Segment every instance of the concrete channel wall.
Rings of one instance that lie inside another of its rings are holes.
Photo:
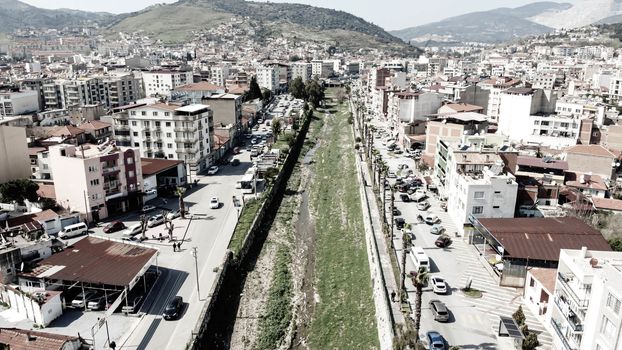
[[[286,188],[287,181],[293,171],[305,141],[310,124],[311,118],[307,118],[302,125],[281,169],[275,180],[274,184],[269,192],[265,194],[265,199],[250,228],[246,235],[239,253],[235,256],[232,251],[228,251],[218,272],[216,280],[208,295],[209,301],[205,303],[202,312],[192,333],[187,349],[199,350],[206,349],[205,340],[209,335],[207,331],[210,322],[217,322],[214,318],[214,310],[226,293],[224,286],[229,280],[239,279],[239,274],[244,265],[249,263],[248,258],[249,253],[255,244],[263,244],[264,240],[257,237],[266,229],[265,224],[272,212],[273,206],[280,202]]]

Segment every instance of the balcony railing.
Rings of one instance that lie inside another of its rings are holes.
[[[554,319],[552,317],[551,322],[551,323],[558,337],[562,342],[564,346],[564,349],[569,350],[578,350],[578,346],[573,346],[573,341],[569,341],[565,336],[562,330],[562,326]]]
[[[581,297],[575,292],[574,288],[579,287],[571,284],[573,277],[565,275],[558,271],[558,280],[563,287],[566,292],[580,308],[587,308],[589,301],[588,289],[581,288],[585,290],[585,296]]]
[[[107,174],[112,172],[116,172],[119,171],[119,167],[117,166],[109,166],[111,167],[106,167],[102,168],[102,172],[103,174]]]
[[[570,305],[564,302],[559,296],[555,296],[554,299],[555,303],[558,307],[561,313],[564,317],[574,332],[577,333],[583,332],[583,326],[580,318],[574,311],[570,309]]]

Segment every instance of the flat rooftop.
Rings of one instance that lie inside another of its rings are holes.
[[[93,237],[89,236],[68,247],[63,251],[43,260],[32,272],[23,274],[31,277],[57,279],[66,281],[82,282],[120,286],[128,286],[151,261],[157,255],[157,250],[153,248]]]

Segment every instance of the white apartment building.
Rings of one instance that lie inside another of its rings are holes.
[[[307,82],[306,81],[311,79],[312,75],[312,65],[311,63],[301,62],[296,62],[291,64],[291,66],[292,80],[297,78],[301,78],[303,82]]]
[[[39,101],[39,95],[37,91],[31,90],[26,90],[20,92],[4,91],[6,92],[0,91],[0,118],[3,117],[14,116],[31,113],[35,113],[40,110]]]
[[[13,180],[20,179],[26,179],[30,178],[30,161],[28,155],[28,148],[26,128],[22,127],[17,127],[0,124],[0,184]]]
[[[223,65],[218,65],[210,67],[210,82],[218,86],[225,86],[226,79],[229,77],[230,71],[230,64],[221,64]]]
[[[63,109],[73,107],[80,107],[101,104],[109,108],[117,107],[128,104],[144,97],[142,79],[135,77],[129,73],[113,74],[105,76],[80,78],[73,80],[58,80],[52,83],[48,83],[43,85],[45,108],[54,109]]]
[[[514,218],[518,187],[514,175],[503,173],[504,163],[498,152],[512,151],[508,146],[489,148],[488,141],[494,142],[495,135],[490,135],[490,140],[485,136],[474,135],[467,138],[468,144],[439,140],[435,157],[435,170],[439,178],[441,194],[448,198],[447,211],[462,232],[462,225],[468,222],[469,215],[479,218]]]
[[[333,73],[334,65],[332,61],[314,60],[311,61],[312,67],[312,75],[317,77],[320,78],[325,78],[330,77]]]
[[[579,118],[554,114],[557,97],[555,93],[542,90],[535,90],[528,88],[511,88],[502,92],[500,96],[499,132],[507,136],[512,140],[526,144],[541,145],[559,149],[576,144],[580,134],[581,123]]]
[[[501,102],[500,97],[502,91],[518,84],[519,81],[512,79],[508,77],[499,77],[487,80],[480,83],[477,85],[482,89],[490,91],[488,98],[488,102],[486,110],[490,122],[494,123],[498,123],[500,106]]]
[[[602,126],[605,119],[607,109],[607,105],[599,101],[569,97],[565,97],[557,101],[555,111],[558,115],[563,116],[579,118],[593,118],[597,126]]]
[[[388,110],[388,116],[395,126],[402,122],[407,123],[412,123],[417,120],[424,120],[432,114],[436,114],[437,110],[441,107],[443,98],[440,94],[433,92],[411,92],[406,91],[402,92],[389,93]]]
[[[552,329],[553,349],[558,350],[622,350],[622,253],[609,251],[592,251],[584,248],[580,250],[561,249],[560,254],[553,302],[549,304],[552,309],[549,316],[551,320],[546,324]]]
[[[209,106],[201,104],[194,104],[183,106],[172,104],[157,103],[149,105],[142,105],[131,107],[113,116],[113,126],[115,138],[120,144],[138,148],[141,156],[145,158],[163,158],[177,160],[183,160],[186,164],[188,173],[193,176],[208,168],[212,162],[210,155],[213,147],[213,113]]]
[[[279,85],[278,72],[278,68],[274,67],[261,67],[256,69],[257,78],[257,82],[260,87],[265,88],[273,92],[274,92],[278,89]]]
[[[177,87],[188,84],[193,82],[193,75],[192,71],[167,71],[162,70],[158,71],[142,72],[143,84],[145,90],[146,96],[169,96],[171,91]]]
[[[63,144],[49,148],[50,163],[57,203],[68,210],[80,212],[88,222],[97,222],[113,214],[139,208],[142,204],[143,181],[142,176],[141,160],[137,149],[133,148],[118,147],[114,142],[110,141],[101,145],[91,145],[87,144],[78,146]]]

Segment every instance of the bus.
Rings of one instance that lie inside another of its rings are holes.
[[[253,194],[254,192],[255,182],[255,178],[254,173],[246,173],[243,177],[242,179],[237,182],[237,188],[241,189],[243,195],[244,194]]]
[[[422,247],[413,247],[409,255],[417,271],[422,267],[429,271],[429,265],[430,265],[428,256],[427,255],[424,251]]]

